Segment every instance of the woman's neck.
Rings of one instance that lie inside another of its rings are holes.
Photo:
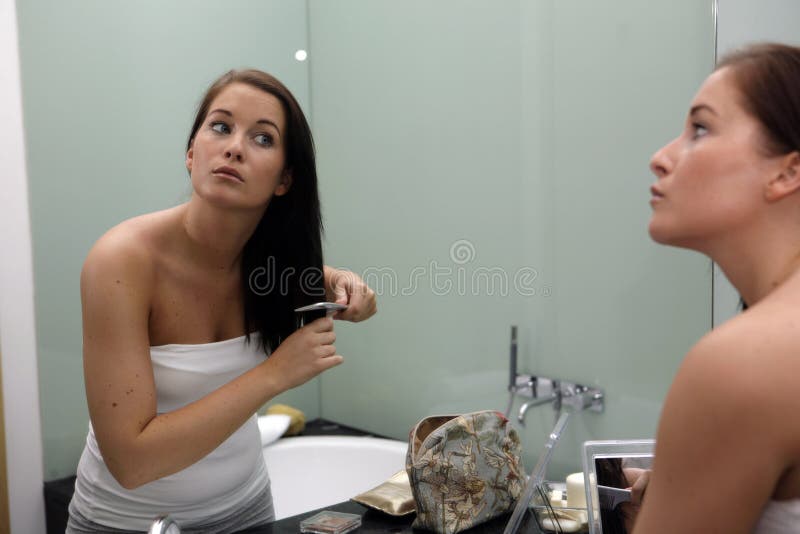
[[[776,288],[785,282],[800,269],[800,239],[796,238],[790,247],[782,235],[774,235],[769,238],[746,243],[739,241],[742,245],[738,247],[726,246],[708,254],[720,267],[728,279],[732,283],[748,306],[752,306],[764,298]]]
[[[236,270],[239,266],[243,249],[255,230],[264,211],[250,211],[223,209],[212,205],[193,194],[191,199],[181,207],[180,216],[187,253],[201,266],[216,270]]]

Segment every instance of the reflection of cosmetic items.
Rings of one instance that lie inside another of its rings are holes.
[[[325,316],[330,316],[339,311],[347,309],[347,305],[329,302],[319,302],[313,304],[297,308],[294,310],[297,315],[297,327],[299,328],[312,321]]]
[[[567,503],[570,508],[586,508],[586,498],[584,480],[584,474],[581,472],[568,475],[566,479],[567,489]]]
[[[550,504],[555,507],[565,508],[568,506],[566,498],[566,490],[558,488],[553,490],[550,495]]]

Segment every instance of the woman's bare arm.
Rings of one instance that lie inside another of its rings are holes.
[[[634,532],[638,534],[707,533],[750,533],[789,460],[783,453],[787,445],[780,431],[776,431],[776,422],[790,413],[782,413],[780,396],[764,383],[771,371],[764,370],[766,352],[771,349],[757,343],[765,337],[736,327],[710,333],[690,351],[680,369],[666,400],[658,429],[654,466]]]
[[[87,257],[81,276],[84,341],[84,371],[89,411],[96,437],[106,464],[112,474],[124,488],[133,488],[183,469],[203,458],[232,434],[262,405],[277,394],[300,384],[343,360],[335,352],[332,319],[320,319],[290,336],[266,361],[203,398],[180,409],[160,415],[156,413],[156,393],[149,349],[148,320],[154,277],[152,262],[147,253],[128,244],[114,234],[109,234],[98,242]]]

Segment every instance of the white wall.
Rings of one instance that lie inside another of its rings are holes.
[[[12,533],[31,534],[45,531],[42,452],[34,320],[31,240],[26,173],[15,0],[0,0],[0,82],[0,142],[0,151],[3,155],[0,207],[0,249],[3,255],[0,264],[0,350],[2,354],[2,370],[10,518]]]

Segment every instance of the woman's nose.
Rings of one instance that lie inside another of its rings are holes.
[[[225,151],[225,159],[234,159],[237,161],[242,161],[243,157],[242,145],[241,141],[238,136],[234,135],[230,137],[230,141]]]
[[[677,139],[675,139],[655,152],[651,158],[649,166],[652,172],[659,178],[666,176],[671,170],[673,166],[673,161],[672,152]]]

